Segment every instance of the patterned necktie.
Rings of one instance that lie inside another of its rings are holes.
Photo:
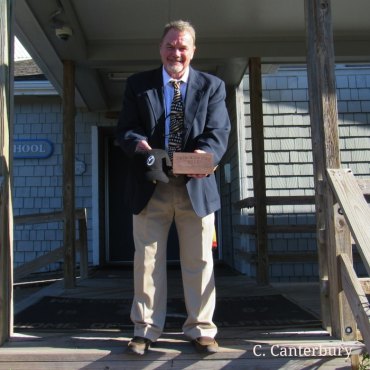
[[[184,110],[180,88],[181,81],[170,81],[174,88],[174,96],[171,104],[170,117],[170,126],[168,144],[168,153],[172,163],[173,152],[181,150],[183,134],[184,120]]]

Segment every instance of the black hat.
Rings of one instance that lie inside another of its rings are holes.
[[[170,167],[171,163],[170,159],[166,151],[161,149],[153,149],[149,151],[139,151],[135,154],[138,165],[140,166],[144,173],[144,179],[152,182],[161,181],[166,183],[170,182],[168,178],[165,171],[166,166]]]

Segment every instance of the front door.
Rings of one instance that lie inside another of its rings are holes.
[[[108,262],[122,262],[133,261],[134,249],[134,245],[132,231],[132,216],[127,203],[125,193],[128,191],[126,182],[127,166],[127,159],[123,151],[118,146],[114,145],[114,137],[109,136],[105,139],[107,143],[106,148],[107,151],[106,156],[106,205],[107,209],[106,214],[109,217],[106,217],[106,238],[107,252],[106,257]]]
[[[104,176],[101,177],[104,179],[105,197],[104,223],[105,235],[105,262],[110,263],[129,262],[133,261],[134,253],[134,246],[132,230],[132,215],[126,202],[128,189],[127,184],[128,159],[120,147],[115,144],[113,129],[104,128],[100,133],[100,138],[103,144],[102,149],[104,153]],[[179,261],[178,240],[175,226],[172,225],[169,236],[167,251],[167,257],[168,261]]]

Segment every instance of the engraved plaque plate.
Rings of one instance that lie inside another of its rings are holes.
[[[175,152],[173,155],[173,174],[210,174],[214,172],[213,153],[194,153]]]

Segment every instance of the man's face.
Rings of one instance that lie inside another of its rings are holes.
[[[189,32],[181,32],[174,29],[170,29],[162,41],[160,45],[160,52],[161,60],[165,69],[170,76],[175,79],[180,79],[189,65],[194,55],[195,47],[192,36]]]

